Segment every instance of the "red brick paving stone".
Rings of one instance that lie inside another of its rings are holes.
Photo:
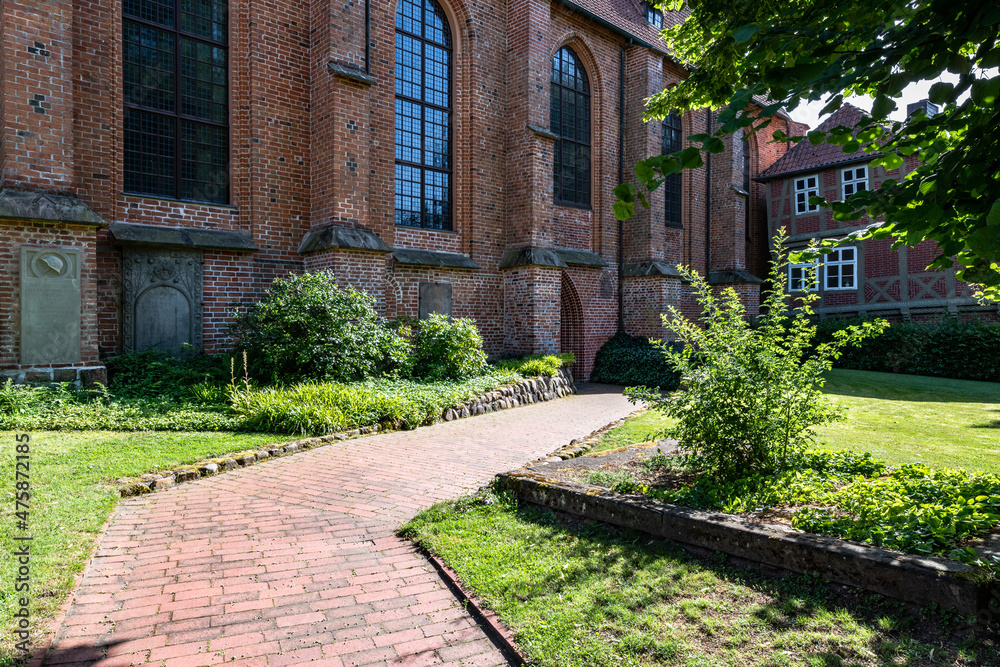
[[[394,531],[420,508],[475,490],[499,473],[522,465],[631,412],[634,407],[614,388],[591,387],[582,395],[422,428],[338,443],[120,502],[88,568],[52,646],[73,646],[47,655],[45,665],[73,662],[111,667],[148,660],[161,667],[182,667],[221,663],[251,667],[277,667],[291,663],[335,667],[376,664],[409,667],[443,664],[467,667],[503,666],[507,662],[411,544],[395,536]],[[134,652],[104,657],[116,647]],[[282,651],[282,645],[304,647]]]

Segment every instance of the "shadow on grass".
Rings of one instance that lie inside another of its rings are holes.
[[[728,629],[750,626],[764,630],[769,646],[754,632],[736,649],[749,665],[803,664],[832,667],[954,665],[1000,665],[1000,647],[996,638],[976,630],[957,615],[920,609],[868,592],[832,585],[816,576],[766,574],[720,554],[692,554],[674,544],[640,532],[579,519],[536,506],[522,505],[513,510],[520,521],[537,527],[541,543],[561,543],[569,568],[533,579],[528,597],[543,595],[560,600],[577,590],[594,586],[598,578],[607,580],[607,586],[589,602],[601,618],[602,632],[625,637],[636,632],[624,619],[669,605],[692,608],[686,622],[696,627],[687,641],[708,658],[718,658],[718,642],[704,641],[701,634],[713,635],[712,625]],[[787,661],[783,655],[789,646],[803,662]],[[734,588],[748,589],[739,593],[740,604],[731,605]],[[658,636],[672,635],[673,625],[659,628]],[[706,593],[705,582],[717,580],[719,585]],[[616,597],[616,588],[630,587],[627,595]]]
[[[1000,417],[998,417],[982,423],[969,425],[973,428],[1000,429]],[[1000,410],[990,410],[989,412],[1000,415]]]
[[[1000,403],[1000,383],[985,382],[878,372],[841,370],[837,369],[826,374],[826,382],[822,389],[825,394],[896,401],[920,402]]]

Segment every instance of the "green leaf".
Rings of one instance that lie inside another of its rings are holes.
[[[994,202],[991,208],[986,219],[988,225],[993,227],[1000,226],[1000,198]]]
[[[634,203],[619,200],[613,203],[613,211],[616,218],[622,221],[628,221],[634,217]]]
[[[619,200],[628,203],[633,202],[635,197],[635,187],[628,183],[623,183],[616,186],[613,190],[614,196]]]
[[[749,24],[742,26],[733,31],[733,38],[738,43],[745,43],[750,41],[753,37],[756,34],[760,31],[760,27],[755,24]]]
[[[887,96],[879,95],[874,100],[871,113],[874,118],[878,120],[887,118],[889,114],[897,108],[896,102]]]
[[[1000,77],[996,77],[989,79],[982,79],[975,81],[972,85],[971,95],[973,100],[977,105],[984,106],[991,106],[995,103],[1000,92]]]
[[[703,147],[707,152],[714,153],[720,153],[725,151],[725,144],[720,138],[713,137],[704,143]]]
[[[954,87],[951,83],[943,82],[939,82],[931,86],[928,93],[928,98],[932,103],[939,104],[944,104],[953,100],[954,94]]]
[[[823,131],[813,130],[806,135],[809,142],[813,145],[820,145],[826,141],[827,133]]]
[[[904,161],[902,157],[895,153],[888,153],[872,161],[872,164],[882,165],[888,171],[892,171],[902,166]]]

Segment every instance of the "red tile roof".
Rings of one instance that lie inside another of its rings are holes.
[[[824,168],[828,166],[871,159],[874,155],[859,151],[852,153],[843,153],[842,146],[825,143],[814,145],[807,140],[802,140],[756,178],[761,181],[770,180],[785,175]],[[868,113],[850,104],[845,104],[818,126],[817,130],[829,131],[838,126],[852,127]]]

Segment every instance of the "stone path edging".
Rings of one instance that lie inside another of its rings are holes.
[[[246,467],[261,461],[288,455],[326,445],[385,432],[377,424],[327,435],[293,441],[285,445],[238,452],[229,455],[207,459],[172,470],[145,474],[137,478],[120,478],[114,482],[121,497],[132,497],[173,487],[178,484]],[[498,388],[465,402],[443,410],[436,423],[445,422],[562,398],[577,393],[572,373],[568,368],[560,368],[553,377],[541,376]],[[568,447],[590,440],[594,434],[586,438],[571,442]]]

